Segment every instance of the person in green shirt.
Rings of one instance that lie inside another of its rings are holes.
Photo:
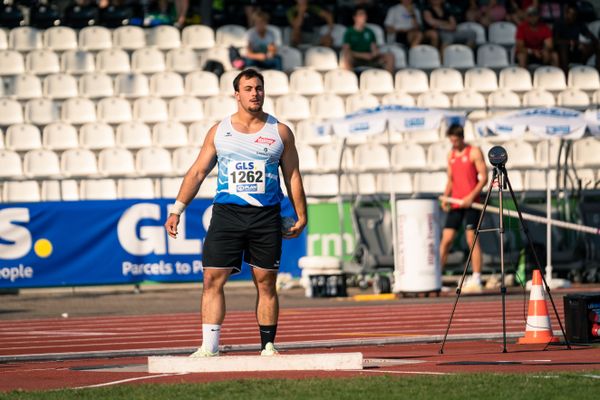
[[[381,53],[377,46],[375,34],[371,29],[366,26],[367,18],[367,14],[365,9],[360,7],[355,10],[353,17],[354,25],[345,31],[342,50],[342,66],[347,69],[351,70],[355,67],[363,66],[377,68],[383,68],[394,74],[394,58],[392,54],[388,53]]]

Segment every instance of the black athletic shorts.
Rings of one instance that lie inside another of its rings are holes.
[[[203,266],[207,268],[233,268],[232,273],[240,273],[242,264],[242,260],[254,267],[277,271],[280,263],[282,240],[280,206],[263,207],[245,206],[230,204],[221,204],[215,203],[213,207],[211,222],[205,239],[203,251]]]
[[[464,219],[466,229],[475,229],[479,220],[480,215],[480,211],[470,208],[467,209],[461,208],[457,209],[452,209],[447,213],[447,217],[445,225],[445,228],[448,228],[458,230],[460,229]]]

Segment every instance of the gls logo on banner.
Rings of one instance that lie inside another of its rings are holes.
[[[32,236],[29,230],[20,224],[26,224],[30,222],[29,208],[7,208],[0,211],[0,259],[14,260],[24,257],[29,253],[32,247]],[[48,258],[52,253],[53,247],[51,242],[44,238],[37,240],[33,246],[35,254],[41,258]]]
[[[123,214],[119,220],[117,228],[118,239],[123,249],[132,255],[141,256],[153,254],[159,255],[170,254],[193,254],[197,255],[201,253],[202,243],[201,239],[186,239],[186,228],[185,213],[181,215],[178,230],[178,235],[177,239],[170,238],[161,223],[165,221],[161,216],[161,206],[157,204],[147,203],[141,203],[128,208]],[[146,219],[154,220],[161,225],[151,226],[139,226],[141,221]],[[207,213],[209,222],[212,208],[209,208],[205,213],[203,219],[205,230],[208,225],[206,219]]]

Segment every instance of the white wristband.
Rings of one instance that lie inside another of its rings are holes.
[[[186,204],[180,201],[176,200],[174,204],[171,206],[170,210],[170,214],[181,215],[184,211],[187,206]]]

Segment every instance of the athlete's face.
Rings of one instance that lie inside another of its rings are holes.
[[[264,89],[262,81],[258,78],[254,77],[249,79],[242,77],[239,83],[239,91],[235,93],[236,99],[240,103],[242,108],[250,112],[257,112],[261,110],[264,102]]]
[[[464,146],[464,137],[459,136],[455,135],[450,135],[449,138],[451,144],[453,149],[456,150],[462,150]]]

